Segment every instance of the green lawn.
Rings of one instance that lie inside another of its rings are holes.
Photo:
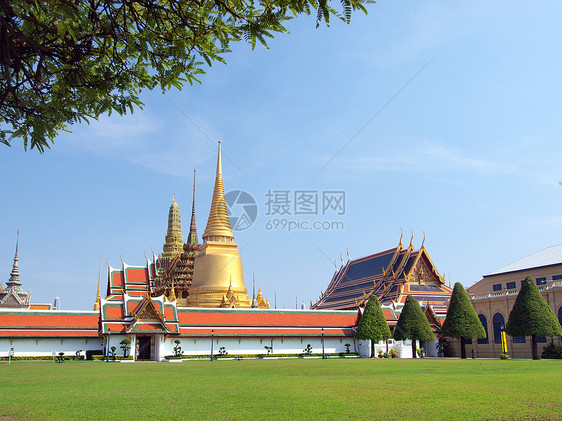
[[[112,419],[116,420],[139,419],[268,419],[455,419],[562,419],[562,361],[550,360],[533,361],[467,360],[336,359],[324,359],[191,361],[180,363],[107,363],[95,361],[68,361],[61,364],[53,364],[47,361],[17,361],[0,366],[0,420],[19,419]]]

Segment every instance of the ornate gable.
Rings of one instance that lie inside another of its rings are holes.
[[[415,261],[406,277],[407,281],[412,283],[425,284],[433,283],[442,284],[443,282],[441,276],[436,269],[423,246],[422,247],[417,256]]]
[[[150,296],[146,296],[132,313],[133,319],[134,317],[133,323],[140,321],[144,322],[148,322],[153,321],[162,323],[165,327],[165,319],[158,308],[155,303]]]

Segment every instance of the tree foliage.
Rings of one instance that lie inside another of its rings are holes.
[[[159,87],[164,91],[173,87],[180,89],[185,82],[193,84],[209,65],[215,62],[225,62],[224,54],[230,51],[230,42],[247,41],[253,49],[257,43],[267,47],[266,39],[287,31],[283,24],[297,15],[316,13],[317,26],[322,22],[329,24],[331,16],[349,22],[353,10],[366,11],[364,4],[370,0],[341,0],[342,13],[333,8],[331,0],[163,0],[159,1],[147,0],[0,0],[0,142],[9,146],[13,139],[22,137],[25,150],[35,148],[41,152],[50,147],[55,136],[69,124],[95,118],[105,113],[125,114],[143,105],[138,96],[142,90]]]
[[[408,295],[394,331],[393,338],[396,340],[409,340],[430,341],[435,339],[428,321],[422,310],[418,301],[413,296]]]
[[[531,277],[526,277],[522,284],[521,288],[511,311],[506,326],[506,333],[512,336],[562,336],[562,329],[552,310],[543,297]]]
[[[441,330],[443,336],[458,338],[486,338],[486,333],[472,305],[464,288],[461,283],[456,282],[451,297],[445,321]]]
[[[390,330],[378,299],[374,294],[369,299],[362,316],[358,323],[355,335],[355,339],[364,339],[376,342],[389,339],[391,335]]]

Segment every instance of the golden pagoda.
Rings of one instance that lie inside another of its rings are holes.
[[[194,307],[219,307],[228,305],[230,307],[251,308],[251,303],[244,282],[241,261],[228,216],[222,178],[221,145],[219,140],[215,185],[208,222],[203,237],[203,243],[195,260],[192,284],[187,299],[187,305]]]
[[[172,260],[183,252],[183,241],[181,231],[181,217],[180,208],[176,200],[176,196],[174,192],[173,204],[171,204],[169,211],[167,234],[165,238],[165,243],[163,247],[163,252],[160,257],[161,263],[173,261]]]
[[[165,237],[165,242],[163,246],[163,253],[159,256],[158,263],[158,272],[155,281],[155,286],[154,295],[169,294],[172,283],[171,277],[174,272],[183,250],[183,241],[181,231],[181,214],[179,205],[176,201],[176,196],[174,192],[173,202],[170,207],[168,217],[168,222],[167,233]]]

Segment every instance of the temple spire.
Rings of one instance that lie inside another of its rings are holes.
[[[162,258],[166,260],[170,260],[179,255],[183,249],[183,241],[181,231],[181,217],[180,208],[176,200],[176,195],[174,192],[173,202],[170,207],[169,211],[167,233],[163,250]]]
[[[229,220],[225,197],[223,184],[222,173],[221,146],[220,140],[218,143],[218,155],[214,190],[208,222],[203,237],[203,241],[212,241],[231,242],[234,238]]]
[[[18,262],[19,261],[18,256],[19,236],[19,232],[18,230],[17,235],[16,246],[12,269],[9,280],[6,283],[9,288],[12,287],[21,287],[22,283],[21,284],[20,278]]]
[[[187,244],[197,245],[198,243],[196,227],[195,212],[195,185],[196,169],[194,168],[193,188],[193,192],[192,211],[190,229],[187,240]]]

